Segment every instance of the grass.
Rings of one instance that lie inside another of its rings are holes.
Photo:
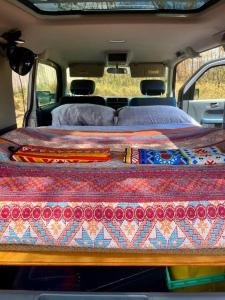
[[[194,90],[198,91],[198,97],[195,97],[195,100],[199,100],[214,99],[218,100],[223,99],[224,101],[225,97],[225,94],[224,85],[220,83],[217,82],[217,83],[210,81],[212,82],[200,82],[196,84],[196,89]],[[177,82],[176,87],[176,98],[178,97],[178,93],[183,84],[183,82]]]
[[[131,97],[142,96],[140,89],[140,82],[144,79],[152,79],[150,78],[133,78],[128,74],[117,74],[115,75],[105,72],[103,77],[101,78],[86,78],[94,81],[96,86],[94,95],[102,96],[104,96]],[[69,78],[68,81],[68,91],[70,86],[71,81],[76,78]],[[163,79],[161,78],[154,78],[157,79]]]
[[[23,101],[23,97],[20,92],[19,94],[18,92],[14,94],[14,101],[16,116],[17,123],[17,127],[22,127],[23,123],[24,113],[25,115],[26,108],[24,109]]]

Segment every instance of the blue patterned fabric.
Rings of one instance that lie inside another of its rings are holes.
[[[154,164],[173,165],[188,165],[189,163],[187,158],[183,155],[179,149],[173,150],[163,150],[165,151],[152,150],[140,149],[139,153],[140,157],[140,164]]]
[[[125,152],[124,159],[124,163],[139,164],[166,165],[208,165],[225,164],[225,153],[221,152],[219,148],[212,146],[213,147],[197,148],[194,149],[188,148],[175,149],[165,150],[141,149],[127,148]]]

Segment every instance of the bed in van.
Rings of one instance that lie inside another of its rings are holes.
[[[113,1],[27,1],[5,0],[1,3],[0,72],[0,126],[1,130],[0,143],[0,263],[6,265],[40,265],[137,266],[162,265],[207,264],[217,265],[224,264],[225,166],[224,100],[223,93],[225,60],[223,47],[224,39],[224,17],[225,5],[223,1],[158,1]],[[210,48],[216,59],[205,61],[203,51]],[[28,82],[27,88],[19,99],[16,78],[20,88]],[[17,129],[16,121],[22,116],[24,125]],[[184,68],[178,72],[182,63]],[[181,79],[178,83],[178,73]],[[12,75],[14,87],[13,96]]]

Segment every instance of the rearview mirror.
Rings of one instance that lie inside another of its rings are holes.
[[[107,73],[112,74],[126,74],[128,73],[126,68],[116,67],[111,67],[107,69]]]
[[[32,67],[34,64],[36,55],[30,50],[23,47],[11,46],[7,48],[7,54],[9,62],[11,69],[20,75],[23,76],[29,73],[32,68]]]

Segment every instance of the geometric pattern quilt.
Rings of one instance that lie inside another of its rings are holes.
[[[218,148],[214,146],[210,147],[190,149],[186,148],[168,150],[136,149],[129,148],[125,149],[124,162],[127,163],[137,164],[174,165],[208,165],[225,164],[225,154]]]
[[[156,150],[163,149],[198,149],[206,147],[217,147],[224,152],[225,140],[225,134],[224,130],[196,128],[169,130],[157,130],[133,132],[81,132],[69,130],[58,130],[49,128],[41,129],[26,128],[16,130],[6,134],[0,138],[0,245],[18,245],[68,247],[76,249],[127,250],[142,251],[164,249],[208,249],[225,248],[225,169],[224,164],[209,165],[153,165],[127,164],[123,162],[124,150],[129,147],[133,149],[151,149]],[[103,162],[67,164],[26,163],[10,161],[8,147],[26,144],[47,147],[84,149],[85,148],[110,148],[111,160]]]

